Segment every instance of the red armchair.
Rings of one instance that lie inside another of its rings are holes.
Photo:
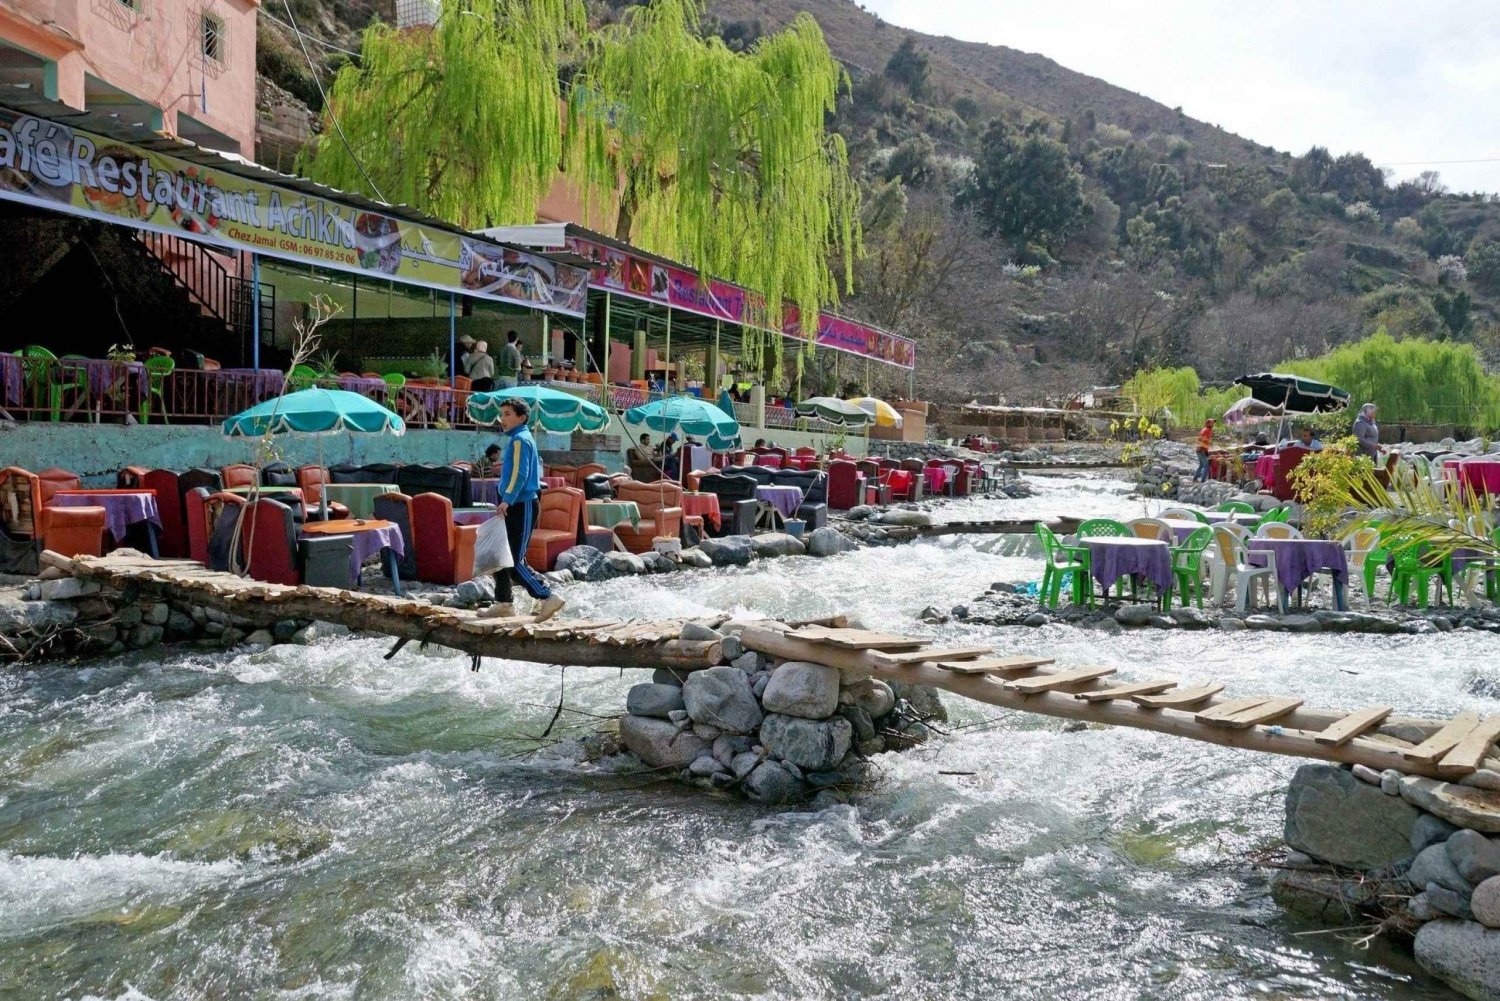
[[[1287,501],[1295,500],[1295,489],[1291,481],[1290,474],[1312,450],[1294,445],[1279,449],[1274,477],[1271,486],[1271,492],[1278,500]]]
[[[434,492],[413,496],[411,503],[412,526],[416,550],[417,579],[428,583],[458,584],[474,578],[475,546],[480,525],[454,525],[451,500]]]
[[[545,571],[552,570],[559,554],[580,543],[584,522],[584,495],[582,489],[563,487],[545,491],[539,501],[537,524],[533,528],[528,544],[526,558],[529,566]]]
[[[221,491],[210,493],[206,488],[198,487],[189,490],[185,498],[185,521],[188,544],[189,558],[213,569],[225,569],[225,567],[214,567],[209,544],[221,513],[227,506],[243,506],[247,501],[238,495]]]
[[[118,471],[116,479],[116,488],[130,490],[142,488],[142,479],[149,470],[145,467],[135,466],[129,466]]]
[[[0,520],[6,535],[14,539],[26,538],[39,540],[44,548],[64,556],[101,555],[106,527],[106,513],[103,507],[47,507],[43,496],[49,499],[57,490],[69,488],[68,476],[76,486],[77,478],[60,470],[53,470],[49,480],[18,467],[0,469]]]
[[[264,582],[292,585],[307,584],[317,586],[352,587],[355,583],[352,562],[352,538],[347,535],[330,535],[298,540],[291,507],[269,498],[263,498],[246,506],[240,532],[241,549],[249,576]]]
[[[863,503],[865,478],[854,463],[846,460],[834,460],[829,463],[828,476],[828,506],[834,510],[847,510]]]
[[[222,467],[221,472],[225,490],[237,488],[250,488],[259,484],[259,473],[253,465],[247,464],[233,464]]]
[[[650,551],[656,537],[681,538],[683,519],[681,504],[681,488],[667,480],[646,484],[633,481],[624,481],[616,486],[616,497],[623,501],[634,501],[640,509],[640,522],[634,526],[624,522],[615,527],[616,534],[628,551],[637,554]]]
[[[189,555],[185,515],[185,506],[180,487],[178,474],[169,470],[155,469],[143,475],[141,487],[155,492],[162,527],[157,540],[159,556],[166,558],[180,558]]]

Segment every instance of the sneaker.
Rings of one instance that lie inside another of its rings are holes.
[[[515,608],[513,603],[505,602],[496,602],[479,611],[477,617],[482,619],[501,618],[515,617]]]
[[[565,600],[553,594],[539,603],[533,613],[536,622],[542,622],[554,616],[566,606]]]

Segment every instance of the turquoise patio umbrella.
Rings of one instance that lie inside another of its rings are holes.
[[[319,466],[323,465],[323,438],[331,434],[356,433],[402,435],[405,431],[405,422],[399,415],[369,398],[349,391],[319,388],[308,388],[268,400],[226,420],[221,428],[227,437],[259,437],[269,434],[296,433],[318,435]],[[327,492],[320,491],[321,516],[327,520]]]
[[[471,393],[467,403],[467,410],[470,417],[478,424],[494,424],[499,422],[501,405],[507,399],[519,399],[526,403],[530,412],[530,423],[551,432],[600,431],[606,427],[609,420],[608,413],[600,406],[567,392],[542,386],[526,385],[501,390]]]
[[[680,395],[649,402],[624,412],[624,422],[631,427],[643,427],[662,433],[678,432],[703,439],[711,450],[718,452],[731,451],[739,446],[740,427],[737,421],[713,403],[692,396]]]

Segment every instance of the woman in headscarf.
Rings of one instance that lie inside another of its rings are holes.
[[[1373,403],[1366,403],[1361,406],[1353,426],[1353,432],[1358,441],[1360,452],[1373,460],[1379,460],[1379,430],[1375,420],[1377,406]]]

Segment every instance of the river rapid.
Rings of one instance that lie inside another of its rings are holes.
[[[134,657],[0,675],[0,998],[214,999],[1001,998],[1453,998],[1397,948],[1354,945],[1282,918],[1249,856],[1280,839],[1283,789],[1297,762],[1121,728],[1064,733],[1061,722],[945,699],[953,718],[946,736],[919,751],[878,756],[880,784],[850,806],[800,813],[711,797],[616,760],[580,764],[576,738],[623,707],[625,691],[647,674],[488,661],[476,675],[463,655],[407,648],[387,662],[387,642],[343,636],[255,652]],[[1219,678],[1237,692],[1295,693],[1326,707],[1390,704],[1405,712],[1494,711],[1493,701],[1465,693],[1477,673],[1500,675],[1497,640],[1478,632],[1396,637],[1141,631],[1114,637],[1052,625],[1040,630],[921,624],[920,610],[963,603],[995,582],[1038,579],[1040,565],[1011,539],[959,537],[835,556],[569,587],[570,615],[678,615],[715,610],[801,617],[843,611],[879,628],[1056,656],[1063,665],[1111,664],[1125,677]],[[1019,501],[956,501],[945,516],[1140,515],[1143,506],[1111,480],[1036,478],[1039,496]]]

